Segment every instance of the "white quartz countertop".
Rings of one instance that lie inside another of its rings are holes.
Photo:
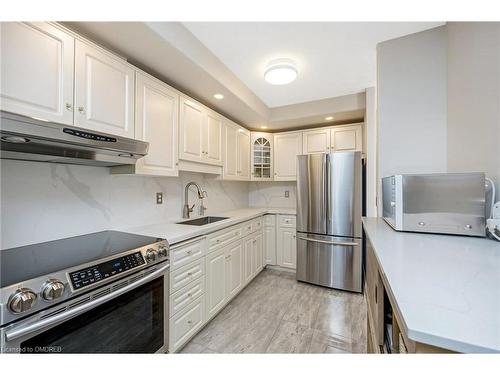
[[[267,214],[282,214],[295,215],[296,210],[288,208],[245,208],[213,214],[209,216],[227,217],[228,219],[205,225],[199,226],[188,225],[182,224],[178,224],[179,221],[190,220],[188,219],[179,219],[172,222],[165,222],[137,227],[127,228],[120,228],[128,232],[167,239],[170,245],[199,236],[205,235],[212,232]]]
[[[385,281],[402,317],[404,328],[409,338],[415,341],[459,352],[500,352],[500,242],[487,239],[460,236],[412,233],[394,231],[382,218],[362,218],[365,231],[373,246]]]

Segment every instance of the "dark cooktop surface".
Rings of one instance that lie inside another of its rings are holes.
[[[139,235],[116,231],[103,231],[95,233],[19,247],[0,251],[0,287],[3,287],[76,266],[148,245],[160,241],[160,238]]]

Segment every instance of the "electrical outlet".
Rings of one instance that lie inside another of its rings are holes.
[[[288,190],[286,190],[285,193],[285,198],[289,198],[290,195]]]
[[[159,204],[163,204],[163,193],[161,192],[157,192],[156,195],[156,203]]]

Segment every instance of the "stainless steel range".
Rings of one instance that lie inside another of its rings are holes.
[[[127,352],[144,353],[165,352],[168,348],[168,304],[169,246],[167,240],[114,231],[105,231],[96,233],[0,251],[1,272],[0,277],[0,338],[1,352],[26,353],[66,352],[77,353],[116,353]]]

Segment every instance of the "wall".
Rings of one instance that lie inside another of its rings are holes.
[[[248,182],[217,181],[216,176],[181,172],[180,177],[150,177],[109,175],[108,168],[3,160],[0,162],[1,172],[1,245],[2,249],[113,228],[124,228],[175,220],[181,218],[185,184],[190,181],[197,181],[208,194],[205,204],[208,208],[207,214],[220,212],[248,206]],[[164,205],[157,205],[155,201],[155,192],[164,192]],[[194,191],[190,193],[190,202],[195,203],[196,195]]]
[[[296,208],[296,182],[285,182],[251,182],[249,186],[249,207],[277,207]],[[289,198],[285,198],[285,191],[289,191]]]
[[[497,191],[500,192],[500,23],[471,23],[447,23],[448,45],[448,99],[447,103],[448,123],[447,155],[449,172],[483,171],[496,182]]]
[[[447,80],[446,27],[443,26],[381,43],[377,47],[377,92],[378,114],[378,170],[379,178],[394,174],[405,173],[423,173],[446,172],[447,164],[447,113],[446,109],[447,93]],[[381,213],[381,204],[378,204],[379,216]],[[379,188],[377,199],[381,199]]]
[[[374,87],[366,88],[366,109],[363,133],[363,148],[366,158],[366,216],[371,217],[377,217],[377,206],[376,197],[378,176],[377,175],[377,113],[376,90]]]
[[[381,43],[377,47],[378,70],[377,75],[379,130],[379,172],[381,177],[398,173],[420,173],[445,172],[447,163],[446,138],[446,92],[447,88],[446,73],[446,28],[443,26]]]

